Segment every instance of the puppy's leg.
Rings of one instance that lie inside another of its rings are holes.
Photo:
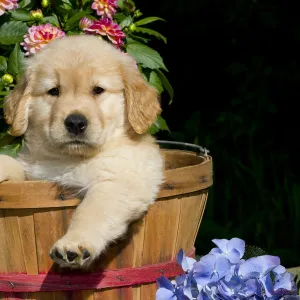
[[[115,183],[110,181],[106,181],[93,186],[87,193],[83,201],[78,207],[74,214],[67,232],[61,239],[57,241],[50,251],[50,255],[53,260],[62,266],[74,267],[75,268],[89,266],[96,257],[105,249],[109,242],[116,239],[125,233],[128,224],[132,219],[137,217],[146,210],[148,205],[143,201],[143,197],[136,197],[135,188],[126,188],[126,184]]]
[[[9,156],[5,155],[0,155],[0,182],[6,181],[7,180],[24,181],[25,179],[25,173],[23,168],[21,164],[16,160]]]

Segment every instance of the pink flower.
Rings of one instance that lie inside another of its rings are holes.
[[[92,4],[91,8],[97,11],[97,15],[107,17],[111,19],[116,12],[117,4],[117,0],[94,0],[93,4]]]
[[[87,33],[92,34],[98,34],[104,36],[106,35],[112,43],[117,45],[117,47],[121,47],[119,46],[124,43],[123,39],[125,38],[125,35],[118,24],[114,23],[111,19],[105,18],[103,18],[98,21],[94,21],[94,22],[90,27],[82,29]]]
[[[87,28],[93,24],[93,21],[85,17],[84,17],[80,20],[79,25],[80,29],[82,29]]]
[[[57,28],[48,23],[48,24],[37,26],[33,26],[29,28],[28,32],[29,33],[24,36],[24,42],[22,43],[21,44],[27,52],[24,54],[27,56],[35,53],[44,47],[46,44],[55,39],[64,37],[65,33]]]
[[[19,7],[18,6],[17,0],[0,0],[0,16],[4,14],[7,9],[7,11],[9,10],[13,10]]]

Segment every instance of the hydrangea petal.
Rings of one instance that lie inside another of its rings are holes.
[[[185,255],[182,249],[178,252],[176,259],[177,262],[182,268],[185,272],[192,269],[194,264],[196,261],[195,259],[185,256]]]
[[[221,279],[230,272],[231,268],[231,266],[230,262],[227,258],[223,256],[218,256],[220,257],[217,257],[215,264],[214,272],[215,276],[214,281],[217,281]]]
[[[240,252],[238,250],[234,249],[232,249],[232,250],[225,255],[224,255],[231,263],[235,264],[239,262],[240,260]]]
[[[234,250],[238,251],[240,255],[240,259],[241,258],[244,256],[245,250],[245,241],[242,240],[238,238],[233,238],[228,242],[227,247],[228,252],[230,252]]]
[[[283,289],[287,291],[291,291],[294,289],[295,285],[294,279],[294,275],[288,272],[287,272],[282,275],[279,275],[275,277],[274,290],[277,291],[275,290]]]
[[[159,288],[156,292],[156,300],[173,300],[177,299],[176,295],[171,291],[165,288]]]
[[[218,246],[218,249],[219,247],[222,251],[223,252],[227,252],[227,245],[229,241],[226,239],[213,239],[212,242]]]
[[[279,265],[280,265],[280,261],[279,257],[268,255],[265,255],[256,257],[247,260],[242,264],[240,265],[238,274],[244,278],[244,279],[253,277],[257,277],[263,276]]]
[[[271,271],[274,272],[276,274],[284,274],[286,272],[286,268],[281,265],[280,265],[276,267]]]
[[[159,277],[157,280],[156,279],[159,288],[163,288],[167,289],[171,291],[174,291],[174,287],[170,281],[164,276]]]

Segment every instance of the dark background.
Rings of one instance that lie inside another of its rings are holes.
[[[210,191],[207,205],[196,243],[197,254],[206,254],[213,246],[211,239],[238,237],[244,239],[247,244],[261,247],[269,254],[280,256],[282,264],[287,267],[300,265],[299,251],[300,239],[300,187],[298,174],[299,148],[298,143],[300,118],[298,109],[300,78],[299,58],[300,52],[300,22],[298,10],[288,1],[230,1],[202,0],[185,1],[169,0],[158,1],[136,0],[136,6],[147,16],[159,16],[165,19],[167,23],[155,22],[152,27],[163,33],[169,39],[166,46],[160,41],[155,44],[169,70],[168,77],[174,89],[175,95],[173,103],[168,105],[168,94],[162,96],[163,114],[171,130],[171,134],[159,133],[158,138],[196,143],[209,149],[214,161],[214,184]]]

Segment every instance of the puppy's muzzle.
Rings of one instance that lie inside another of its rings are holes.
[[[65,119],[64,124],[68,132],[72,134],[77,135],[84,133],[88,125],[88,121],[84,115],[78,114],[71,114]]]

